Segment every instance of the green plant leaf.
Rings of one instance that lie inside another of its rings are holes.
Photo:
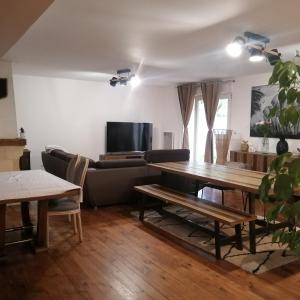
[[[269,178],[269,176],[267,173],[262,179],[261,183],[259,187],[259,190],[260,200],[264,202],[267,202],[269,198],[269,192],[271,188],[272,184],[272,182]]]
[[[297,101],[299,105],[300,103],[300,91],[298,91],[297,94]]]
[[[288,104],[292,104],[297,98],[297,90],[294,88],[290,88],[287,93],[287,96],[286,94]]]
[[[282,204],[277,204],[279,205],[275,205],[268,210],[266,216],[266,217],[269,222],[272,221],[276,220],[277,217]]]
[[[299,115],[297,109],[296,109],[293,107],[289,107],[286,111],[285,118],[286,116],[286,121],[292,124],[292,125],[296,125],[299,120]]]
[[[281,105],[282,107],[287,98],[286,90],[285,89],[281,89],[278,95],[278,99]]]
[[[293,185],[295,186],[299,184],[300,182],[300,159],[293,159],[290,164],[289,167],[289,171],[288,169],[289,174],[292,179]]]
[[[286,162],[292,155],[292,153],[290,152],[288,152],[277,156],[271,163],[270,168],[270,172],[276,172],[274,173],[279,174],[280,171],[283,167]]]
[[[276,178],[274,184],[274,191],[276,200],[280,200],[279,201],[288,199],[292,196],[293,192],[293,188],[292,181],[291,177],[287,174],[279,174]]]

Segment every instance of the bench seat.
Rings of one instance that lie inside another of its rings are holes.
[[[216,257],[220,259],[220,249],[221,243],[219,234],[219,223],[235,226],[235,230],[236,234],[235,238],[238,249],[242,249],[241,226],[244,222],[254,221],[256,217],[241,211],[236,210],[202,199],[198,198],[195,196],[177,191],[157,184],[153,184],[151,185],[135,186],[134,189],[144,195],[161,200],[165,203],[174,204],[200,214],[215,221],[215,233],[214,231],[216,250]],[[141,204],[140,215],[140,220],[143,221],[144,219],[145,197],[144,197]]]

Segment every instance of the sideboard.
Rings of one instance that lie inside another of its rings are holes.
[[[238,162],[246,164],[247,168],[248,169],[256,171],[266,172],[272,161],[276,156],[276,153],[251,152],[235,151],[230,151],[230,161],[233,162]]]

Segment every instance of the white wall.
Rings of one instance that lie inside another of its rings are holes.
[[[46,144],[61,145],[71,152],[81,154],[97,160],[99,155],[105,152],[105,127],[106,121],[152,122],[154,127],[153,138],[153,150],[162,147],[162,131],[175,131],[175,146],[179,147],[181,143],[182,125],[180,110],[176,88],[172,87],[155,87],[141,86],[133,90],[129,87],[111,87],[106,83],[55,78],[15,75],[14,80],[17,118],[18,127],[24,127],[27,139],[28,147],[31,151],[32,163],[32,168],[41,168],[40,154]]]
[[[12,75],[12,68],[11,63],[0,60],[0,78],[8,78],[8,97],[0,99],[0,138],[17,138],[17,128],[16,117],[15,106],[14,93]]]
[[[235,150],[239,149],[240,145],[242,139],[248,140],[258,152],[261,150],[261,144],[262,138],[250,138],[250,122],[251,100],[251,88],[254,86],[264,85],[268,84],[268,81],[271,74],[267,73],[268,74],[263,74],[247,76],[236,78],[232,86],[232,94],[231,113],[230,128],[234,130],[234,134],[233,134],[230,147]],[[297,152],[297,149],[300,145],[300,140],[287,140],[289,147],[289,151]],[[276,152],[276,145],[279,139],[269,138],[269,152]]]

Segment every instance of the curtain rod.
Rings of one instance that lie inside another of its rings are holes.
[[[233,80],[204,80],[200,82],[196,82],[190,83],[179,84],[179,86],[183,86],[191,84],[194,86],[200,86],[203,81],[203,83],[212,82],[226,83],[233,82],[234,84],[235,80],[231,79]]]

